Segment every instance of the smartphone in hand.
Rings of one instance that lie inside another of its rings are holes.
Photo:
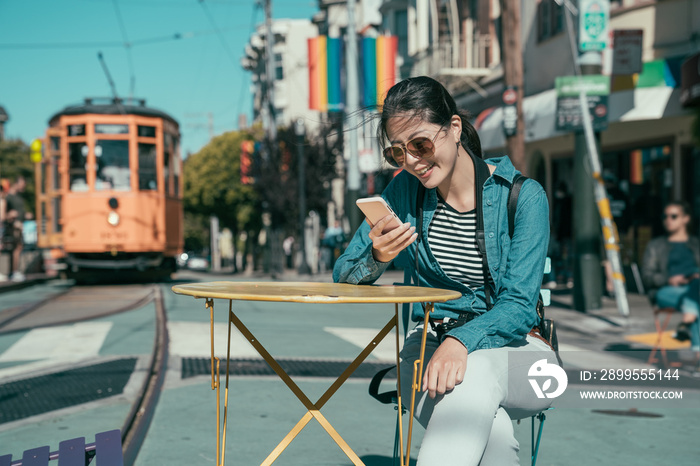
[[[392,215],[392,219],[384,228],[383,233],[386,233],[402,225],[401,221],[384,199],[380,197],[372,197],[368,198],[363,198],[356,201],[357,206],[360,208],[372,226],[388,215]]]

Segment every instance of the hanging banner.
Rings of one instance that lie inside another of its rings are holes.
[[[362,105],[366,107],[374,107],[382,105],[387,92],[396,82],[396,59],[398,47],[398,36],[380,36],[378,37],[363,37],[361,43],[361,52],[362,76],[361,85]]]
[[[344,106],[341,83],[341,75],[343,54],[342,49],[343,44],[340,38],[318,36],[307,40],[309,77],[309,109],[327,112],[342,111]]]

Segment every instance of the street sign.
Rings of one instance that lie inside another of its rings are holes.
[[[609,0],[579,0],[579,50],[583,52],[590,51],[600,51],[606,48],[608,38],[609,10],[610,9]]]
[[[572,76],[556,77],[555,82],[557,93],[557,105],[555,125],[557,130],[566,131],[579,131],[583,129],[582,115],[579,95],[582,90],[587,99],[589,115],[594,131],[601,131],[607,128],[608,118],[608,96],[610,92],[610,84],[609,77],[600,75],[585,75],[583,76]]]
[[[643,29],[629,29],[627,30],[613,30],[613,48],[612,71],[612,75],[628,75],[642,72],[642,67]]]
[[[681,104],[685,107],[700,107],[700,53],[696,53],[696,54],[687,59],[681,66],[681,93],[680,98]]]
[[[517,86],[507,86],[502,95],[502,99],[504,103],[502,125],[503,130],[506,137],[511,137],[517,134]]]

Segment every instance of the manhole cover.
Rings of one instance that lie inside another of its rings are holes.
[[[309,377],[328,377],[337,378],[347,368],[351,361],[334,361],[312,360],[280,359],[276,361],[290,376]],[[229,363],[230,375],[245,376],[275,375],[275,373],[263,359],[231,359]],[[211,375],[211,358],[182,358],[181,377],[184,379],[201,375]],[[380,370],[387,368],[391,364],[375,362],[363,362],[350,377],[359,378],[371,378]],[[220,363],[220,372],[224,375],[226,368],[226,360],[222,359]],[[385,378],[396,379],[396,370],[391,370]]]
[[[137,358],[125,358],[79,368],[7,383],[0,385],[0,424],[9,422],[44,413],[120,394],[128,381],[134,369]]]
[[[601,414],[618,416],[633,417],[656,418],[664,417],[662,415],[654,413],[642,412],[637,410],[633,408],[628,410],[592,410],[592,412]]]

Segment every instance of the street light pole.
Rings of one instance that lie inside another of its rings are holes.
[[[305,167],[304,144],[305,126],[303,118],[298,118],[295,122],[295,133],[297,137],[298,163],[298,183],[299,199],[300,247],[301,259],[298,270],[299,274],[311,275],[311,271],[306,259],[305,236],[306,203],[305,186]]]
[[[359,93],[359,88],[357,64],[358,56],[355,16],[356,0],[347,0],[348,23],[347,27],[346,58],[347,82],[347,92],[346,113],[348,121],[349,131],[348,135],[349,141],[349,156],[347,166],[346,212],[349,218],[351,230],[355,231],[360,225],[362,221],[359,209],[355,206],[355,202],[360,196],[361,177],[359,168],[357,131],[360,125],[358,121]]]

